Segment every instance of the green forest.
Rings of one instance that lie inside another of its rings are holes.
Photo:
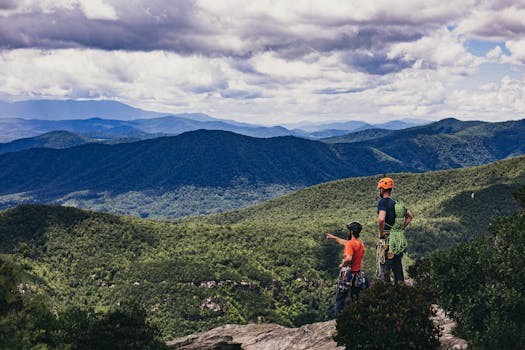
[[[170,221],[148,220],[58,206],[26,205],[0,212],[0,232],[3,275],[3,325],[8,324],[5,318],[22,313],[30,307],[29,300],[39,300],[51,314],[50,319],[58,322],[60,315],[77,315],[75,319],[90,320],[89,327],[104,327],[105,321],[117,314],[149,329],[151,349],[158,345],[158,339],[166,340],[229,323],[273,322],[288,326],[296,326],[332,318],[335,280],[342,250],[324,237],[328,231],[343,237],[345,224],[353,220],[363,222],[362,238],[366,246],[364,269],[371,278],[374,271],[377,191],[374,186],[382,175],[347,179],[315,186],[244,209],[228,213]],[[491,224],[497,217],[512,215],[520,206],[511,196],[525,185],[525,157],[517,157],[478,167],[418,174],[387,174],[396,180],[395,197],[403,200],[415,217],[407,232],[410,260],[431,255],[436,250],[442,250],[441,261],[445,264],[449,250],[461,243],[492,236]],[[453,308],[464,300],[446,300],[446,294],[436,292],[442,305]],[[64,326],[57,325],[47,344],[63,339]],[[441,291],[449,282],[441,279],[437,262],[433,268]],[[467,324],[462,333],[485,344]],[[130,302],[141,306],[145,313],[132,309],[120,309]],[[21,331],[2,328],[1,337]],[[462,266],[457,266],[455,277],[462,277]],[[460,309],[456,314],[465,319],[468,312]],[[511,300],[517,293],[510,290],[507,299]],[[523,281],[519,275],[512,283]],[[507,266],[507,273],[513,271],[513,266]]]
[[[523,154],[525,150],[522,136],[525,132],[525,120],[495,123],[469,122],[448,118],[427,125],[394,131],[367,130],[324,142],[292,137],[255,138],[217,130],[201,130],[170,137],[162,137],[136,142],[124,142],[117,144],[90,143],[64,149],[37,148],[14,152],[18,146],[61,147],[83,140],[70,134],[58,133],[47,134],[32,140],[18,140],[12,143],[8,153],[0,154],[0,177],[3,181],[0,190],[0,210],[23,204],[56,204],[144,218],[171,218],[210,214],[238,209],[310,186],[335,180],[376,174],[380,171],[391,173],[406,172],[415,173],[480,165]]]

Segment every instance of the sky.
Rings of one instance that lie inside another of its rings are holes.
[[[0,100],[11,102],[35,99],[95,99],[119,101],[142,109],[173,113],[193,112],[206,113],[215,117],[268,125],[343,120],[359,120],[375,123],[408,118],[435,120],[450,117],[466,120],[502,121],[525,118],[525,0],[464,0],[460,1],[426,0],[342,0],[294,1],[249,0],[0,0]]]

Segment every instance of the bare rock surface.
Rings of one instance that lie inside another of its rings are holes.
[[[181,337],[166,344],[174,349],[195,350],[313,350],[343,350],[344,346],[338,347],[333,338],[336,332],[335,320],[310,324],[297,328],[289,328],[274,324],[227,325],[213,329],[209,331]],[[441,308],[436,306],[436,315],[432,321],[442,329],[439,350],[463,350],[468,349],[468,343],[464,340],[453,335],[452,331],[455,326],[455,322],[449,318]]]
[[[227,325],[204,332],[183,337],[167,343],[171,347],[175,349],[196,350],[212,349],[217,350],[241,349],[246,350],[275,350],[279,349],[300,350],[325,350],[344,349],[344,347],[338,347],[333,338],[336,332],[334,320],[330,321],[310,324],[297,328],[289,328],[274,324]]]
[[[463,350],[468,349],[468,343],[464,339],[456,337],[451,333],[456,325],[454,321],[449,318],[446,314],[444,310],[435,305],[434,306],[437,315],[432,318],[433,322],[441,328],[442,332],[440,338],[440,350]]]

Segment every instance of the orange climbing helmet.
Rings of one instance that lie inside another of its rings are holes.
[[[377,187],[377,189],[391,189],[395,187],[394,185],[394,181],[390,178],[386,177],[379,180]]]

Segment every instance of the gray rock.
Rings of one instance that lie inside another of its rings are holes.
[[[298,350],[325,350],[344,349],[344,347],[338,347],[333,338],[336,332],[334,319],[331,321],[309,324],[299,328],[289,328],[274,324],[227,325],[205,332],[182,337],[167,343],[171,347],[175,349],[194,350],[242,349],[245,350],[277,350],[281,349]]]
[[[274,324],[227,325],[205,332],[181,337],[166,344],[174,349],[193,350],[273,350],[325,350],[344,349],[343,345],[339,348],[333,339],[336,332],[335,320],[310,324],[297,328],[288,328]],[[435,306],[436,314],[432,321],[441,328],[440,345],[438,350],[463,350],[468,349],[468,343],[463,339],[453,336],[452,331],[455,326],[454,321],[449,318],[441,308]]]

